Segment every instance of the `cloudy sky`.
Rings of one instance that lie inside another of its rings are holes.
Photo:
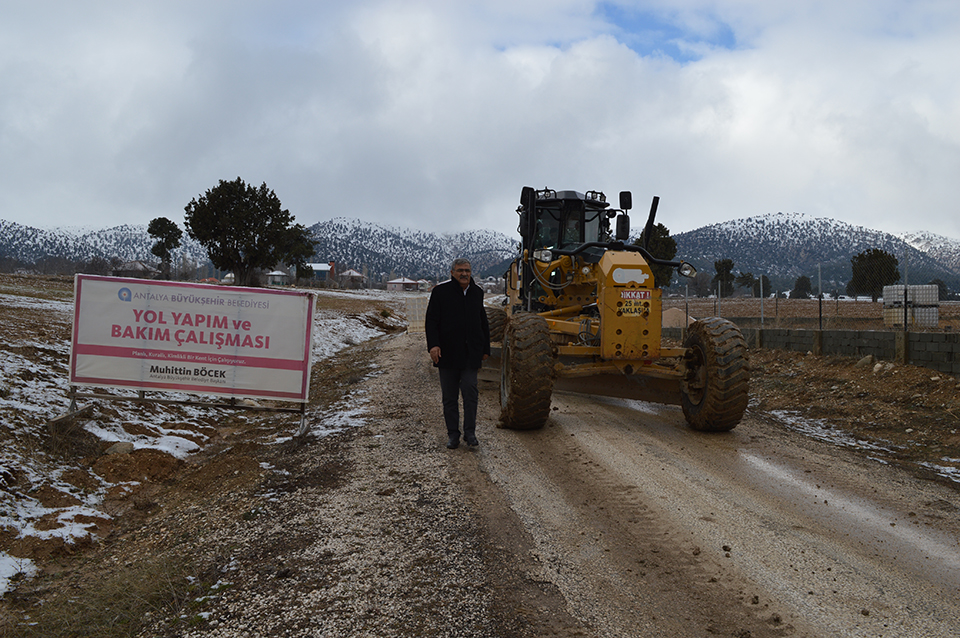
[[[38,227],[143,224],[160,215],[182,224],[184,206],[224,179],[267,184],[301,224],[343,216],[437,232],[487,228],[514,235],[521,187],[604,191],[616,203],[618,190],[633,190],[638,227],[654,194],[662,197],[658,219],[676,233],[721,221],[778,212],[802,212],[892,232],[923,229],[960,239],[960,4],[954,0],[610,0],[381,0],[319,1],[251,0],[0,1],[0,219]]]

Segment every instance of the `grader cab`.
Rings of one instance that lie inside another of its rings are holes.
[[[746,343],[737,325],[716,316],[691,323],[681,348],[661,345],[661,290],[656,287],[651,265],[675,267],[681,276],[693,277],[697,270],[687,262],[658,259],[648,250],[659,200],[654,197],[643,236],[644,245],[627,244],[632,197],[629,191],[620,192],[620,209],[612,209],[602,193],[523,188],[519,209],[520,251],[505,274],[505,306],[487,309],[493,342],[501,341],[499,361],[494,357],[489,364],[499,367],[501,410],[499,427],[522,430],[541,428],[547,420],[553,390],[627,398],[681,406],[687,422],[698,431],[728,431],[742,419],[748,400],[749,372]]]

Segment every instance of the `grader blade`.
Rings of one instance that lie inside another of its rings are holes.
[[[627,375],[607,372],[583,376],[559,376],[555,379],[553,387],[555,392],[566,392],[589,395],[628,399],[672,405],[682,405],[682,397],[678,383],[674,380],[636,375]],[[491,356],[484,363],[479,373],[479,379],[496,383],[500,383],[500,348],[492,345]]]

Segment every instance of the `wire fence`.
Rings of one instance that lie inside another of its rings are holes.
[[[716,259],[710,264],[706,260],[698,265],[699,270],[693,279],[683,279],[678,276],[671,277],[666,291],[672,294],[687,292],[690,296],[701,297],[721,296],[725,298],[741,296],[755,297],[776,295],[796,299],[815,299],[822,294],[825,299],[839,300],[856,297],[870,297],[873,302],[883,295],[884,287],[890,285],[935,285],[940,301],[960,301],[960,270],[947,258],[942,263],[911,249],[911,253],[894,254],[877,248],[864,251],[849,259],[835,259],[823,262],[799,264],[787,255],[774,267],[758,268],[738,263],[732,258]]]
[[[873,301],[869,298],[825,299],[756,298],[752,297],[708,298],[685,296],[672,296],[663,299],[663,309],[677,308],[695,319],[710,316],[719,316],[729,319],[742,327],[826,330],[886,330],[903,329],[903,319],[890,322],[890,312],[885,320],[883,301]],[[907,322],[909,332],[960,332],[960,301],[940,301],[936,326],[920,326]]]

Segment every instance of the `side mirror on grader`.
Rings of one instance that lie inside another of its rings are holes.
[[[632,207],[632,193],[629,191],[621,191],[619,196],[620,207],[624,214],[617,216],[615,238],[618,241],[626,241],[629,239],[630,227],[628,212]]]
[[[681,276],[692,277],[697,271],[690,263],[655,258],[648,249],[660,198],[654,197],[644,231],[644,245],[627,244],[632,193],[620,192],[620,213],[610,210],[604,194],[598,191],[579,192],[524,187],[519,202],[521,249],[505,274],[505,307],[486,309],[493,342],[500,342],[499,355],[487,360],[488,372],[499,368],[501,410],[499,427],[522,430],[541,428],[549,416],[552,391],[561,390],[679,405],[692,429],[704,431],[729,431],[741,420],[748,402],[749,370],[746,343],[737,325],[718,317],[705,318],[690,324],[682,348],[661,345],[661,290],[656,287],[651,265],[675,267]],[[616,218],[615,234],[610,229],[611,218]]]
[[[625,213],[616,217],[616,228],[615,239],[622,242],[629,240],[630,226],[630,222],[629,218]]]

